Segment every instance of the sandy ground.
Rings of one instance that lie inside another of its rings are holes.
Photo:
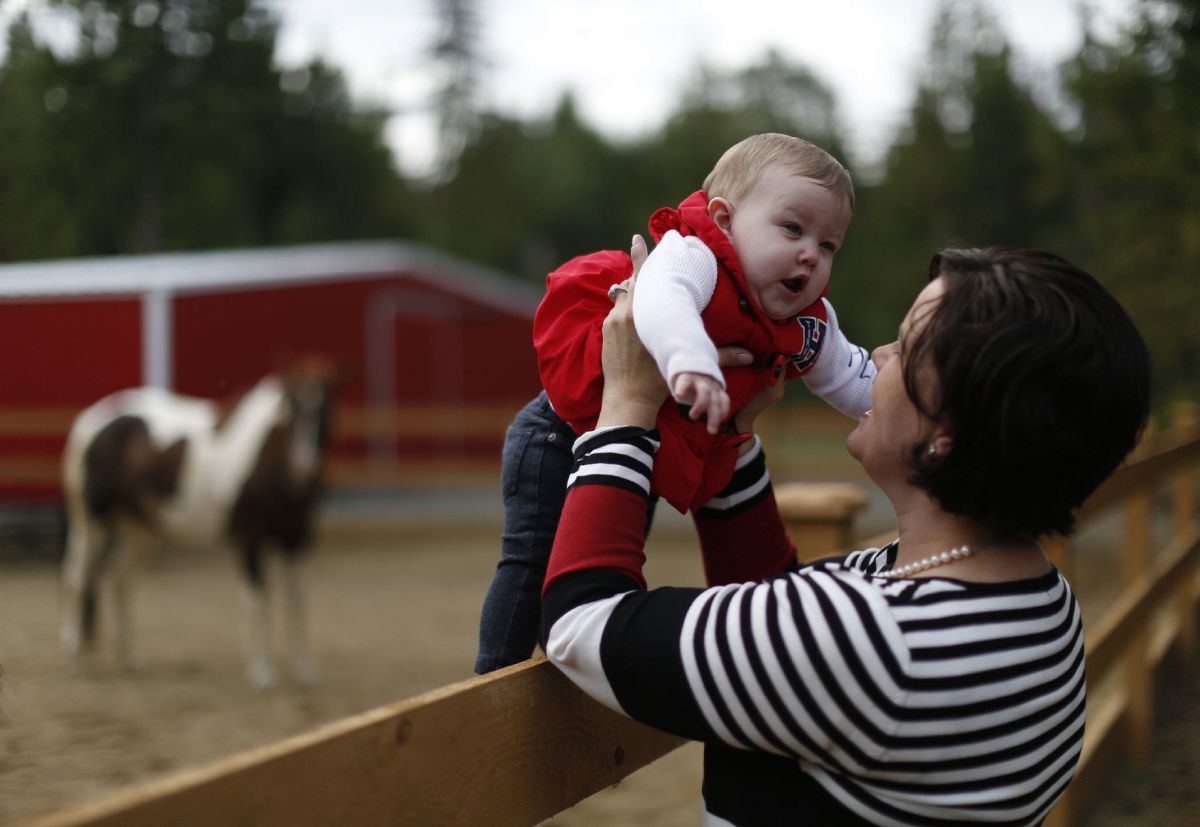
[[[58,589],[55,568],[47,562],[11,562],[0,568],[0,659],[4,672],[0,703],[0,823],[7,825],[114,792],[129,784],[200,764],[313,728],[317,725],[469,677],[476,641],[478,608],[494,567],[498,530],[482,521],[461,529],[406,529],[350,535],[326,531],[309,564],[313,648],[322,676],[317,687],[305,689],[287,683],[266,691],[254,691],[243,677],[244,619],[232,557],[216,549],[165,550],[154,558],[141,580],[135,606],[141,670],[129,676],[118,665],[106,638],[89,672],[75,675],[57,640]],[[697,822],[700,750],[688,746],[655,764],[650,780],[635,777],[552,820],[552,825],[623,824],[635,805],[639,823],[666,827]],[[651,582],[700,583],[701,573],[688,535],[676,529],[654,532],[647,574]]]
[[[57,640],[58,591],[55,568],[47,562],[0,553],[0,663],[4,671],[0,693],[0,825],[21,824],[35,816],[112,793],[131,784],[212,761],[334,720],[468,677],[474,652],[478,608],[494,567],[499,522],[488,493],[469,495],[459,510],[467,516],[453,529],[438,521],[367,529],[369,518],[346,511],[324,531],[310,563],[312,637],[322,682],[309,690],[286,683],[266,692],[252,689],[243,676],[244,619],[232,557],[218,549],[165,550],[153,559],[142,579],[136,602],[142,670],[130,676],[118,668],[109,648],[103,648],[88,674],[74,674]],[[1092,827],[1193,824],[1200,797],[1200,726],[1193,680],[1168,705],[1169,727],[1161,737],[1155,769],[1114,786],[1115,804],[1098,808]],[[700,749],[690,744],[546,823],[561,827],[637,824],[649,827],[681,827],[699,822]],[[699,584],[701,575],[688,524],[669,513],[651,535],[647,576],[651,583]],[[1076,589],[1097,595],[1084,608],[1101,608],[1113,585],[1100,580]],[[877,509],[861,525],[863,535],[880,531]],[[1094,559],[1079,572],[1081,581],[1104,566]],[[416,507],[426,518],[435,517],[429,505]]]

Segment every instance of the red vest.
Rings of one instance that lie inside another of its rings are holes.
[[[786,372],[787,379],[804,374],[814,364],[827,334],[827,315],[823,301],[817,300],[794,319],[779,322],[765,317],[749,297],[741,267],[726,235],[709,219],[706,194],[700,190],[683,201],[677,209],[663,208],[653,214],[649,222],[649,233],[656,242],[670,229],[700,238],[716,256],[718,267],[716,289],[702,316],[706,330],[717,346],[738,345],[751,351],[756,357],[754,366],[723,368],[732,411],[737,411]],[[627,252],[601,251],[570,260],[547,277],[547,292],[534,317],[534,339],[542,382],[555,411],[580,435],[594,427],[599,412],[603,382],[601,365],[602,323],[612,307],[607,288],[631,275],[633,265]],[[726,486],[732,475],[740,437],[708,434],[704,422],[691,422],[672,399],[666,400],[656,421],[663,437],[652,475],[652,489],[681,512],[701,507]]]

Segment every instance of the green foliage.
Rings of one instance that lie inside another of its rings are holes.
[[[13,259],[34,258],[52,251],[80,249],[83,245],[79,227],[66,218],[73,213],[73,201],[70,184],[71,166],[79,162],[67,152],[67,138],[46,113],[58,109],[65,103],[66,90],[54,82],[59,66],[52,53],[37,48],[27,19],[19,16],[7,32],[7,63],[0,70],[0,145],[5,149],[0,155],[0,256]]]
[[[1005,245],[1058,248],[1058,228],[1063,224],[1065,142],[1050,118],[1014,78],[1012,52],[993,18],[975,3],[947,3],[931,36],[927,69],[918,86],[908,122],[887,153],[881,182],[862,191],[851,237],[840,255],[832,295],[851,333],[867,343],[891,339],[906,306],[925,281],[931,254],[947,246]]]
[[[1140,19],[1119,43],[1105,44],[1090,37],[1065,74],[1080,107],[1080,127],[1073,145],[1080,171],[1074,194],[1081,243],[1079,258],[1116,291],[1149,341],[1154,358],[1159,388],[1166,395],[1200,396],[1200,329],[1195,316],[1200,303],[1200,190],[1197,186],[1200,157],[1200,6],[1195,0],[1172,2],[1142,2]]]
[[[567,258],[596,249],[628,244],[631,229],[612,208],[623,201],[628,182],[621,177],[620,153],[578,120],[572,100],[567,96],[547,124],[524,124],[494,114],[483,119],[477,137],[467,145],[458,160],[456,175],[427,194],[428,208],[422,211],[430,219],[422,226],[422,237],[437,246],[510,272],[543,275]]]
[[[337,71],[317,63],[285,75],[272,64],[278,22],[255,0],[166,0],[159,2],[72,0],[57,5],[76,14],[79,40],[71,55],[61,58],[35,42],[23,17],[14,24],[0,88],[0,137],[15,150],[0,162],[0,257],[15,258],[277,243],[315,237],[337,238],[398,233],[403,189],[382,139],[382,116],[356,112]]]
[[[748,135],[767,132],[780,132],[800,136],[819,144],[844,161],[847,157],[837,124],[833,93],[805,68],[786,63],[776,52],[768,52],[763,62],[733,73],[721,73],[702,67],[684,92],[678,110],[668,119],[660,135],[650,137],[641,152],[646,172],[651,176],[645,189],[659,191],[659,201],[677,201],[697,188],[724,151]]]
[[[646,233],[646,222],[654,208],[676,204],[698,188],[718,157],[732,144],[755,132],[779,131],[806,136],[845,158],[835,120],[833,94],[804,69],[786,64],[778,55],[768,54],[763,63],[728,75],[701,69],[662,131],[630,146],[612,145],[580,120],[570,95],[563,98],[554,114],[544,123],[520,123],[498,115],[488,115],[459,157],[455,174],[428,193],[429,208],[421,211],[433,219],[423,227],[423,236],[439,246],[540,282],[549,271],[571,257],[601,249],[627,249],[633,232]]]
[[[483,68],[478,49],[479,25],[478,13],[473,0],[436,0],[433,4],[438,17],[439,31],[430,51],[431,60],[442,69],[443,80],[434,95],[434,104],[437,115],[439,136],[439,161],[441,174],[451,173],[467,141],[477,133],[479,125],[477,93]]]

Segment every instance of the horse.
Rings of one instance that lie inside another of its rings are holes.
[[[317,671],[308,649],[301,561],[310,543],[314,513],[321,491],[321,471],[327,446],[332,405],[341,378],[328,360],[307,357],[263,378],[224,412],[214,401],[178,395],[157,387],[130,388],[106,396],[79,413],[71,426],[63,455],[63,489],[67,522],[66,550],[62,561],[63,607],[61,639],[81,671],[96,638],[98,599],[102,583],[112,583],[118,656],[128,672],[138,667],[132,640],[132,583],[148,548],[163,544],[224,544],[238,550],[250,627],[246,672],[252,685],[265,689],[278,681],[269,649],[265,556],[272,545],[281,549],[291,678],[302,685],[316,683]]]

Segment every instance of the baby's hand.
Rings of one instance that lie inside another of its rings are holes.
[[[696,420],[703,415],[706,419],[707,429],[710,434],[716,434],[721,424],[729,414],[730,400],[720,382],[704,374],[684,372],[676,376],[672,390],[674,398],[679,402],[692,404],[688,413],[689,419]]]

